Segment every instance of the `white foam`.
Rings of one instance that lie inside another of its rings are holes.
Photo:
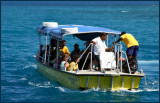
[[[144,90],[150,92],[155,91],[159,91],[159,89],[150,89],[147,88]]]
[[[32,67],[36,69],[37,67],[37,65],[35,64],[31,64],[27,65],[23,68],[21,69],[24,69]]]
[[[159,81],[151,81],[153,82],[150,82],[146,83],[153,86],[156,85],[156,86],[159,85]]]
[[[28,80],[26,78],[22,78],[19,80]]]
[[[27,83],[33,86],[41,87],[46,88],[55,87],[49,83],[51,82],[49,82],[39,83],[29,82]]]
[[[66,90],[64,88],[60,87],[54,87],[57,88],[62,92],[66,92]]]
[[[153,91],[159,91],[159,89],[147,89],[149,88],[141,89],[135,89],[129,90],[122,88],[119,89],[121,90],[115,91],[112,90],[111,92],[130,92],[134,93],[146,91],[150,92]]]
[[[117,91],[111,90],[111,92],[129,92],[134,93],[146,91],[150,92],[153,91],[159,91],[159,89],[147,89],[149,88],[143,89],[135,89],[129,90],[122,88],[121,88]],[[106,90],[102,90],[98,88],[93,88],[85,90],[81,93],[87,93],[93,91],[106,92],[108,92]]]
[[[124,13],[125,12],[130,12],[128,11],[120,11]]]
[[[148,61],[142,60],[138,60],[138,63],[141,64],[159,64],[159,60],[154,60]]]

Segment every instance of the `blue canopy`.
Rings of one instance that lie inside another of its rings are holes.
[[[88,26],[78,25],[59,25],[58,27],[54,28],[46,28],[42,27],[42,26],[38,28],[38,33],[45,34],[49,34],[53,37],[59,39],[64,39],[62,38],[66,35],[72,35],[77,37],[82,40],[87,41],[91,40],[96,37],[100,35],[102,32],[109,33],[110,35],[121,34],[121,32],[119,31],[117,31],[105,28],[99,27]],[[62,34],[61,32],[61,28],[73,28],[76,27],[78,28],[78,33],[66,34]]]

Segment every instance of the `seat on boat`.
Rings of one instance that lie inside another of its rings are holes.
[[[116,67],[116,65],[115,56],[113,52],[101,52],[99,56],[100,56],[100,62],[101,70],[108,69],[115,69]]]

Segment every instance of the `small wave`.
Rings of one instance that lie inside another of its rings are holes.
[[[150,92],[155,91],[159,91],[159,89],[150,89],[146,88],[145,91],[149,91]]]
[[[26,78],[22,78],[19,80],[28,80]]]
[[[147,88],[141,89],[136,89],[128,90],[123,88],[119,88],[121,89],[117,91],[110,91],[113,92],[130,92],[134,93],[146,91],[150,92],[155,91],[159,91],[159,89],[151,89]]]
[[[138,92],[142,92],[144,90],[136,89],[128,90],[123,88],[119,88],[121,89],[117,91],[112,90],[111,92],[130,92],[134,93]]]
[[[62,92],[66,92],[66,90],[64,88],[60,87],[54,87],[57,88]]]
[[[49,83],[51,82],[39,83],[29,82],[27,83],[33,86],[41,87],[46,88],[55,87]]]
[[[157,60],[146,61],[144,60],[139,60],[138,63],[141,64],[158,64],[160,62]]]
[[[36,64],[32,64],[30,65],[26,65],[23,69],[29,68],[32,67],[36,69],[37,67],[37,65]]]
[[[99,88],[93,88],[94,91],[99,91],[101,89]]]
[[[104,89],[105,90],[103,90],[99,88],[94,88],[83,90],[74,90],[63,87],[54,87],[57,88],[62,92],[73,93],[78,92],[79,93],[83,93],[96,92],[110,92]],[[115,92],[119,93],[120,92],[121,93],[126,92],[135,93],[147,91],[149,92],[154,91],[159,91],[159,89],[135,89],[129,90],[122,88],[119,89],[121,90],[115,91],[113,90],[109,91],[115,93],[113,92],[117,93]]]
[[[120,11],[124,13],[126,12],[130,12],[128,11]]]
[[[88,89],[81,91],[81,93],[86,93],[94,91],[101,91],[101,89],[100,88],[96,88],[92,87],[94,88]]]
[[[78,93],[76,92],[81,93],[86,93],[94,91],[101,91],[100,88],[94,88],[83,90],[76,89],[78,90],[76,90],[63,87],[54,87],[57,88],[62,92],[73,93]]]
[[[153,91],[159,91],[159,89],[147,89],[149,88],[145,89],[136,89],[128,90],[123,88],[119,88],[121,89],[116,91],[114,90],[109,91],[112,92],[129,92],[134,93],[146,91],[150,92]],[[81,92],[82,93],[86,93],[94,91],[103,92],[109,92],[105,90],[106,89],[102,90],[98,88],[90,88],[92,89],[88,89]]]
[[[157,85],[155,86],[159,85],[159,81],[151,81],[153,82],[148,82],[147,85],[153,85],[151,86]]]

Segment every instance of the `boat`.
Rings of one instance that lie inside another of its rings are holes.
[[[45,39],[45,56],[42,57],[40,54],[40,51],[35,55],[37,67],[38,72],[39,72],[48,79],[48,80],[57,82],[61,85],[70,89],[84,89],[97,88],[102,90],[111,91],[116,91],[122,89],[130,90],[133,89],[138,89],[141,78],[145,76],[142,69],[141,68],[140,72],[137,71],[134,73],[131,72],[130,68],[126,54],[122,50],[122,46],[121,41],[119,44],[115,44],[114,51],[114,52],[102,52],[100,55],[101,66],[101,70],[97,71],[93,69],[93,63],[92,59],[93,53],[93,45],[91,42],[89,45],[85,50],[80,56],[76,64],[80,61],[82,57],[88,48],[91,47],[91,49],[86,58],[91,57],[90,68],[86,70],[87,69],[80,68],[75,71],[69,71],[57,69],[59,65],[58,62],[52,62],[53,65],[49,65],[52,63],[46,55],[50,56],[50,51],[48,55],[47,52],[47,45],[51,46],[52,45],[48,42],[52,39],[56,40],[56,44],[55,48],[59,48],[59,41],[62,41],[64,37],[68,35],[72,35],[77,38],[83,41],[88,41],[98,36],[103,32],[108,33],[107,38],[107,47],[108,45],[108,38],[109,36],[116,38],[121,32],[114,30],[113,30],[106,28],[92,26],[76,25],[60,25],[59,26],[57,22],[42,22],[42,25],[37,29],[39,40],[39,48],[41,44],[41,38]],[[127,64],[128,68],[128,73],[123,72],[122,58],[120,61],[116,60],[116,52],[120,52],[121,54],[121,59],[123,55],[126,59]],[[56,49],[56,58],[55,56],[56,61],[60,60],[58,55],[59,49]]]

